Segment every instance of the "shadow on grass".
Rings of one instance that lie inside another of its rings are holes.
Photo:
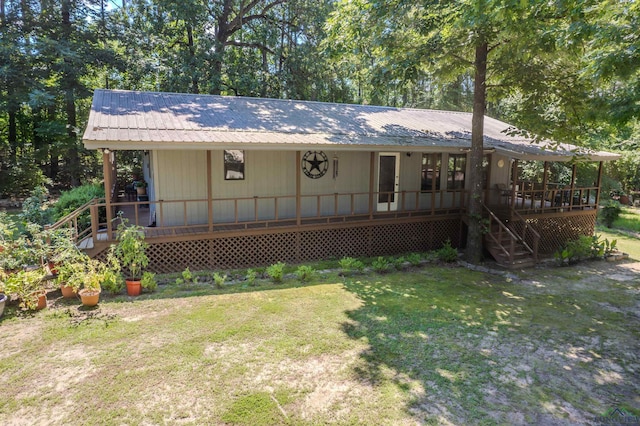
[[[391,382],[406,396],[406,411],[418,421],[453,424],[502,423],[512,424],[574,422],[591,422],[614,405],[613,396],[625,395],[617,402],[634,412],[633,401],[638,388],[632,375],[606,371],[606,365],[623,363],[616,351],[603,351],[599,345],[603,336],[622,339],[619,344],[634,345],[634,337],[616,333],[624,323],[624,316],[611,315],[583,298],[572,298],[569,293],[557,294],[533,291],[525,285],[514,285],[503,278],[491,277],[461,269],[434,268],[420,273],[347,280],[344,287],[363,301],[362,307],[347,313],[352,321],[343,324],[343,331],[353,339],[367,342],[370,348],[361,354],[362,363],[354,370],[360,379],[376,387]],[[603,383],[602,377],[615,377],[608,383]],[[594,324],[600,324],[601,332],[594,331]]]

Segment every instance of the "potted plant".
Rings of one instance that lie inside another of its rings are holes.
[[[70,229],[66,229],[44,230],[46,240],[48,244],[45,250],[45,255],[49,270],[53,276],[58,274],[58,266],[67,262],[74,262],[79,260],[84,256],[74,243]]]
[[[84,306],[91,307],[95,306],[98,304],[101,291],[101,283],[108,268],[103,264],[96,260],[91,260],[87,265],[87,269],[84,277],[83,288],[77,292]]]
[[[102,288],[114,295],[120,293],[124,287],[125,283],[121,273],[121,266],[115,252],[115,246],[111,246],[106,261],[106,268],[103,275],[101,284]]]
[[[32,310],[39,310],[47,307],[46,298],[46,291],[43,280],[45,273],[41,267],[33,270],[27,271],[23,270],[9,276],[6,282],[7,291],[11,293],[15,293],[18,297],[20,301],[20,305],[23,309]]]
[[[58,266],[58,273],[56,280],[59,285],[64,298],[71,298],[76,297],[78,290],[82,287],[86,273],[86,266],[90,260],[86,256],[84,260],[70,261],[65,262]]]
[[[128,295],[133,296],[139,295],[141,291],[141,284],[142,270],[148,265],[149,261],[145,252],[148,245],[144,240],[145,236],[142,227],[134,225],[129,226],[127,220],[122,218],[120,224],[117,229],[117,237],[118,243],[115,250],[117,256],[123,267],[127,269],[130,275],[125,279]]]
[[[142,179],[134,182],[134,186],[138,195],[146,195],[147,182]]]

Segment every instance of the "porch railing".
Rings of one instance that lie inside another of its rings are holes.
[[[65,229],[69,229],[74,242],[78,242],[91,235],[96,235],[100,223],[99,214],[99,210],[100,206],[104,206],[105,198],[95,198],[81,206],[72,212],[68,214],[53,224],[45,228],[50,230]]]
[[[577,210],[581,210],[587,208],[596,208],[597,204],[599,187],[579,187],[569,188],[549,185],[546,189],[527,182],[518,182],[511,190],[511,195],[509,199],[510,206],[515,210],[522,212],[532,211],[535,212],[559,212]]]
[[[164,235],[187,231],[196,232],[235,229],[247,229],[259,226],[266,227],[344,222],[358,220],[370,220],[458,213],[465,205],[468,197],[465,190],[456,191],[418,191],[337,193],[305,195],[285,195],[206,199],[158,200],[127,202],[111,202],[113,218],[119,210],[132,224],[156,227],[156,233]],[[91,231],[96,242],[98,233],[102,231],[101,240],[111,240],[115,237],[101,230],[107,229],[107,223],[97,221],[97,212],[91,215],[92,221]],[[103,199],[88,207],[95,209],[107,208]],[[386,201],[378,203],[381,198]]]

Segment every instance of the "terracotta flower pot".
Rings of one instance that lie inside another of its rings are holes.
[[[146,195],[146,187],[136,187],[137,196],[138,195]]]
[[[78,292],[79,296],[80,294],[82,304],[88,307],[92,307],[97,305],[99,301],[100,291],[83,289]]]
[[[55,262],[49,261],[48,263],[48,267],[50,272],[52,275],[56,275],[58,274],[58,270],[57,268],[58,264]]]
[[[36,308],[36,310],[41,310],[47,307],[47,304],[46,293],[42,293],[42,294],[38,296],[38,302]]]
[[[75,298],[77,295],[77,293],[73,287],[64,285],[60,286],[62,294],[64,298]]]
[[[132,280],[126,279],[127,293],[130,296],[136,296],[140,295],[141,291],[141,281],[139,280]]]

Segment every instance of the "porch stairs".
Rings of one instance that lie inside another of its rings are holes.
[[[488,231],[484,236],[484,246],[498,264],[509,269],[525,268],[534,266],[539,258],[537,252],[540,235],[514,210],[505,211],[499,210],[493,211],[484,204],[484,217],[488,222]]]

